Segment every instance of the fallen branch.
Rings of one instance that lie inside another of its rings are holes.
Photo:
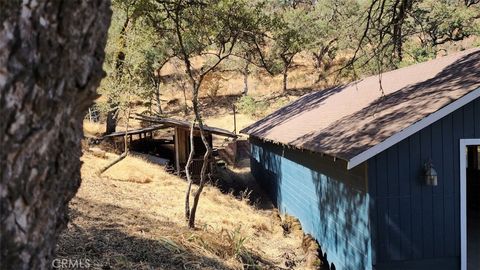
[[[102,169],[97,172],[97,175],[100,175],[106,171],[117,163],[123,159],[127,156],[127,151],[126,151],[123,153],[116,159],[106,166],[102,168]]]

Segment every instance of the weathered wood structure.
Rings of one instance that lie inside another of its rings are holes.
[[[139,139],[146,138],[153,138],[153,133],[157,130],[161,129],[164,127],[161,125],[154,125],[147,127],[143,128],[128,130],[127,132],[127,136],[129,139],[130,144],[133,140],[133,135],[138,135],[139,137],[138,136]],[[117,132],[114,132],[103,136],[102,139],[109,138],[124,137],[125,135],[125,131],[121,131]]]
[[[190,143],[190,129],[182,126],[174,126],[175,132],[174,138],[175,144],[175,159],[176,168],[177,172],[182,172],[185,168],[191,148]],[[203,156],[205,153],[206,149],[201,139],[199,131],[195,129],[194,134],[194,146],[195,152],[193,158],[192,165],[192,175],[199,175],[201,168],[203,164]],[[211,147],[213,148],[212,138],[212,134],[206,130],[205,135]],[[212,170],[209,166],[208,171]]]
[[[178,174],[183,174],[191,147],[190,144],[190,133],[191,123],[187,121],[170,118],[161,118],[142,115],[138,115],[132,118],[153,124],[155,124],[149,127],[130,131],[126,134],[130,136],[137,134],[141,137],[145,138],[146,134],[150,134],[156,130],[165,129],[173,129],[174,133],[171,143],[173,143],[173,159],[172,161]],[[203,156],[206,150],[206,149],[201,139],[198,126],[194,126],[194,147],[195,151],[192,165],[192,175],[195,177],[199,175],[203,162]],[[215,135],[232,138],[236,138],[237,135],[226,130],[214,127],[204,126],[205,135],[211,146],[213,149],[213,135]],[[126,132],[115,132],[105,137],[124,136]]]
[[[382,90],[377,75],[354,83],[309,94],[241,131],[249,135],[252,146],[251,166],[253,175],[267,190],[280,210],[299,218],[305,231],[317,239],[328,260],[337,269],[449,269],[480,269],[480,214],[478,202],[480,181],[479,147],[480,141],[480,49],[474,49],[382,74]]]

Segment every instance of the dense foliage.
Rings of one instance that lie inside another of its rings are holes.
[[[447,45],[480,34],[480,10],[478,1],[444,0],[373,0],[365,1],[355,0],[327,1],[273,0],[239,1],[217,0],[179,1],[153,0],[113,0],[114,14],[107,47],[107,57],[105,66],[108,76],[102,83],[101,91],[107,98],[100,102],[104,111],[116,111],[124,107],[130,95],[135,95],[144,100],[151,114],[162,114],[161,97],[162,82],[161,70],[169,61],[181,64],[180,72],[186,69],[184,51],[188,58],[202,57],[201,61],[196,60],[192,67],[193,75],[203,81],[202,71],[233,70],[244,76],[244,94],[248,93],[248,77],[252,70],[263,70],[273,76],[283,74],[283,91],[288,89],[288,75],[290,70],[296,66],[295,58],[300,54],[310,54],[318,74],[318,83],[340,69],[333,66],[341,64],[340,72],[335,76],[354,78],[362,74],[370,74],[431,59],[437,55]],[[183,48],[179,44],[172,18],[178,15],[183,41]],[[187,74],[181,74],[176,78],[183,81],[183,85],[192,83]],[[210,90],[213,97],[218,89],[218,84]],[[224,59],[217,64],[219,56]]]

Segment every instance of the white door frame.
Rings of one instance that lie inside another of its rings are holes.
[[[461,139],[460,142],[460,193],[461,223],[461,270],[467,270],[467,208],[466,210],[467,202],[467,186],[466,180],[467,158],[467,151],[466,153],[467,146],[474,145],[480,145],[480,139]]]

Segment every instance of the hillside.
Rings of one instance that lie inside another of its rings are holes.
[[[305,269],[305,254],[302,249],[302,236],[297,233],[285,234],[276,210],[265,204],[255,206],[246,195],[234,197],[233,192],[223,194],[218,187],[210,185],[205,188],[199,208],[197,231],[188,230],[183,219],[183,201],[186,184],[184,180],[165,172],[162,167],[148,162],[140,158],[130,156],[99,177],[94,173],[116,156],[108,153],[106,158],[98,157],[89,152],[85,152],[83,157],[82,178],[82,186],[70,205],[70,222],[67,230],[62,234],[58,248],[57,258],[78,258],[89,259],[95,269],[286,269]]]

